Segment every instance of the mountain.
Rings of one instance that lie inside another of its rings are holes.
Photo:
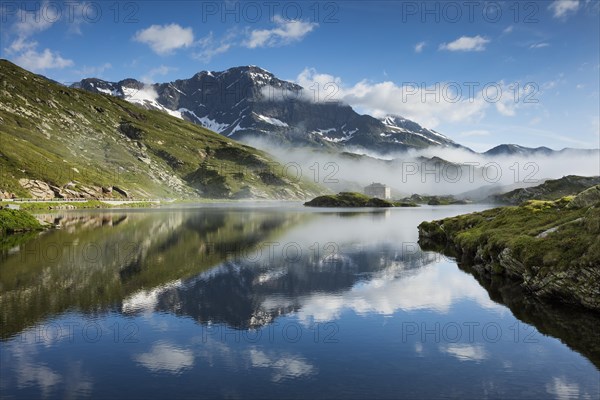
[[[597,149],[583,149],[565,148],[561,150],[553,150],[545,146],[534,148],[526,147],[514,144],[501,144],[481,154],[492,157],[497,156],[545,156],[564,155],[577,156],[596,155],[600,151]]]
[[[501,144],[483,153],[484,155],[489,156],[512,155],[549,155],[555,152],[552,149],[545,147],[530,148],[514,144]]]
[[[519,189],[528,188],[526,187],[536,186],[536,183],[528,183],[522,181],[506,185],[500,184],[487,184],[465,192],[460,193],[455,196],[459,199],[467,199],[479,202],[495,202],[492,198],[492,196],[500,195]],[[545,179],[537,180],[537,184],[543,183]]]
[[[145,110],[114,96],[105,96],[65,87],[38,75],[33,74],[5,60],[0,61],[0,197],[75,198],[147,198],[184,197],[305,199],[324,192],[321,187],[313,183],[285,175],[283,169],[266,153],[241,144],[184,120],[153,110]],[[121,91],[133,90],[135,82],[128,82],[121,87]],[[104,90],[118,90],[107,86],[99,86]]]
[[[547,180],[543,183],[537,186],[525,188],[516,189],[503,194],[494,195],[489,198],[492,202],[504,204],[518,205],[528,200],[556,200],[566,196],[575,195],[592,186],[600,184],[600,176],[588,177],[569,175],[559,179]]]
[[[133,79],[127,79],[117,82],[109,82],[94,78],[86,79],[72,85],[73,88],[119,97],[149,109],[159,110],[200,125],[233,139],[246,141],[252,138],[266,139],[269,143],[286,144],[295,144],[342,149],[358,148],[385,153],[432,146],[447,147],[462,147],[440,133],[425,128],[414,122],[398,116],[390,116],[378,119],[368,115],[360,115],[348,105],[333,101],[315,101],[311,97],[314,92],[297,84],[279,79],[269,72],[256,66],[241,66],[218,72],[202,71],[187,79],[147,85]]]

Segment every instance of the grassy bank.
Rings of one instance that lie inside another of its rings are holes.
[[[10,234],[18,232],[23,232],[41,230],[45,228],[37,219],[27,212],[22,210],[0,209],[0,234]]]
[[[600,311],[600,203],[580,207],[577,198],[566,197],[555,201],[531,200],[518,207],[503,207],[431,222],[424,222],[419,225],[419,241],[423,248],[440,251],[452,256],[456,256],[459,261],[489,274],[503,274],[519,279],[525,289],[537,296],[577,304]]]
[[[85,202],[54,202],[50,201],[46,202],[0,202],[0,207],[6,204],[14,204],[19,206],[20,210],[36,212],[37,211],[58,210],[81,209],[94,209],[117,208],[143,208],[156,207],[158,203],[141,201],[139,202],[124,203],[119,205],[113,205],[97,200],[90,200]]]

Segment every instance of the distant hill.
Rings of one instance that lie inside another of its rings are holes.
[[[553,150],[547,147],[542,146],[542,147],[533,148],[512,144],[502,144],[488,150],[482,154],[486,156],[494,157],[499,156],[551,156],[561,154],[582,155],[599,154],[599,149],[581,149],[565,148],[561,150]]]
[[[549,155],[555,152],[552,149],[545,147],[530,148],[514,144],[501,144],[483,153],[483,154],[488,156],[511,155]]]
[[[570,175],[559,179],[547,180],[540,185],[532,187],[516,189],[503,194],[494,195],[489,198],[492,202],[503,204],[517,205],[529,200],[556,200],[565,196],[574,195],[600,183],[600,176],[590,177],[585,177]]]
[[[184,197],[229,198],[304,199],[326,192],[316,184],[284,175],[282,168],[265,153],[239,143],[194,124],[158,111],[143,109],[121,99],[62,86],[38,75],[33,74],[5,60],[0,60],[0,197],[73,198],[151,198],[180,198]]]

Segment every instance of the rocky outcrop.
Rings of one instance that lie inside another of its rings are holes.
[[[127,198],[129,198],[130,197],[128,192],[125,190],[121,188],[116,186],[112,186],[112,190]]]
[[[563,303],[580,306],[599,312],[600,308],[600,210],[593,207],[576,209],[567,207],[546,209],[528,209],[529,206],[500,208],[431,222],[424,222],[419,225],[419,243],[424,250],[434,250],[456,258],[459,264],[484,276],[501,275],[517,281],[529,295],[546,301]],[[592,194],[586,194],[581,201],[588,198]]]
[[[70,182],[63,186],[56,186],[40,180],[21,178],[23,179],[19,179],[19,184],[30,193],[32,198],[41,200],[64,199],[100,199],[113,198],[115,193],[126,198],[130,198],[127,191],[116,186],[86,186],[76,182]],[[15,198],[14,194],[7,194],[13,196],[8,198]]]
[[[556,270],[547,271],[537,265],[528,265],[516,258],[510,248],[504,248],[491,263],[480,264],[490,273],[497,273],[499,269],[493,267],[495,260],[502,269],[502,273],[515,278],[522,279],[522,286],[538,297],[559,299],[563,302],[575,304],[580,303],[586,307],[600,311],[600,268],[596,265],[583,265],[578,269]]]
[[[574,208],[590,207],[600,203],[600,185],[596,185],[580,193],[570,202],[569,207]]]
[[[38,199],[51,199],[55,198],[55,193],[50,186],[45,182],[39,180],[35,180],[22,178],[18,181],[21,186],[25,189],[29,191],[32,197]]]
[[[594,312],[581,307],[576,307],[560,303],[543,301],[538,297],[532,296],[522,288],[519,281],[503,275],[489,273],[482,269],[478,270],[459,263],[459,268],[468,273],[472,274],[475,278],[487,291],[492,300],[508,307],[516,318],[535,327],[540,333],[558,338],[569,347],[585,356],[600,369],[600,341],[597,340],[600,323],[600,313]],[[534,336],[521,337],[525,341],[534,340]]]
[[[16,197],[15,194],[7,191],[4,191],[0,190],[0,199],[12,199]]]

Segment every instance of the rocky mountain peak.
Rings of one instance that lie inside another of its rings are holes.
[[[149,88],[138,82],[90,82],[83,80],[75,86],[85,90],[118,96],[146,108],[158,109],[198,124],[222,134],[242,141],[257,137],[273,143],[336,148],[364,149],[384,153],[432,146],[461,147],[445,136],[400,116],[391,115],[381,119],[359,114],[348,105],[337,102],[313,102],[302,95],[305,89],[296,83],[279,79],[272,73],[256,65],[236,66],[223,71],[200,71],[190,78],[166,83],[154,84]],[[138,89],[139,93],[129,89],[126,87]]]

